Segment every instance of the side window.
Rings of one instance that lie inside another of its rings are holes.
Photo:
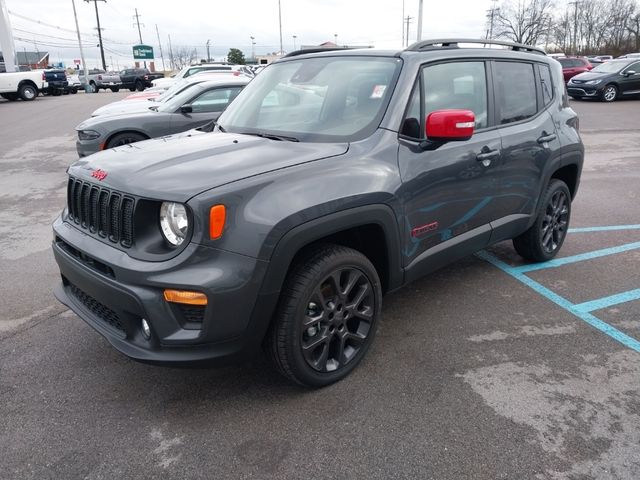
[[[540,78],[543,100],[545,106],[549,104],[553,97],[553,84],[550,70],[549,66],[545,65],[539,65],[538,68],[539,68]]]
[[[231,88],[221,88],[207,91],[203,93],[191,102],[193,113],[197,113],[220,112],[225,109],[228,104],[237,96],[241,89],[240,87],[233,87]]]
[[[434,111],[446,109],[458,109],[471,110],[475,116],[475,126],[477,130],[488,126],[487,103],[487,82],[484,62],[470,62],[455,62],[426,66],[422,72],[422,79],[424,95],[424,113],[425,117]]]
[[[537,114],[537,104],[535,78],[532,64],[516,62],[495,62],[494,70],[497,122],[502,125],[527,119]]]
[[[636,74],[640,73],[640,62],[637,62],[629,66],[624,70],[626,71],[632,71],[636,72]]]

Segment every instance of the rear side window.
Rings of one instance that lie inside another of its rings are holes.
[[[532,64],[516,62],[495,62],[494,70],[497,117],[498,123],[503,125],[524,120],[537,114],[537,102],[534,70]]]
[[[539,65],[540,80],[542,93],[543,102],[545,106],[549,104],[553,97],[553,86],[551,74],[549,66],[545,65]]]
[[[458,109],[471,110],[475,116],[476,129],[481,129],[488,126],[487,89],[485,62],[470,62],[455,62],[426,66],[422,72],[422,79],[424,96],[423,103],[425,117],[434,111],[446,109]]]
[[[230,87],[211,90],[203,93],[191,102],[193,113],[220,112],[223,111],[230,102],[239,94],[241,87]]]

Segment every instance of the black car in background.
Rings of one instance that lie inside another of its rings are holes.
[[[120,77],[122,84],[122,88],[129,88],[130,91],[141,91],[148,87],[152,86],[152,81],[156,79],[165,77],[163,73],[153,73],[145,68],[132,68],[130,69],[125,69],[119,72]]]
[[[599,65],[589,72],[582,73],[570,79],[567,85],[567,90],[570,96],[575,99],[588,98],[597,98],[605,102],[612,102],[619,98],[626,96],[640,95],[640,59],[618,59],[609,61]]]

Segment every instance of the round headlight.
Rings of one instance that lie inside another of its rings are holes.
[[[182,204],[170,202],[163,202],[160,209],[160,224],[164,236],[171,244],[176,246],[181,244],[184,240],[186,236],[188,228],[188,219],[186,209]]]

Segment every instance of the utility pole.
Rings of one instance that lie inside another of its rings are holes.
[[[174,58],[172,50],[172,46],[171,41],[170,34],[168,35],[168,39],[170,58],[170,65],[172,70],[176,69],[175,68]]]
[[[487,38],[492,39],[493,37],[494,23],[496,14],[498,13],[500,9],[496,6],[496,4],[498,0],[492,0],[493,4],[488,14],[490,25],[487,35]]]
[[[296,43],[297,35],[293,35],[292,38],[293,36],[293,48],[295,52],[297,50]]]
[[[255,46],[256,42],[255,41],[255,37],[251,36],[250,35],[251,45],[251,55],[252,61],[255,61]]]
[[[140,15],[138,13],[137,8],[135,8],[135,15],[132,17],[135,18],[139,35],[139,40],[141,45],[143,42],[141,32],[139,19]]]
[[[577,24],[578,6],[580,2],[578,0],[574,0],[576,1],[568,2],[568,5],[573,5],[575,6],[574,15],[574,24],[573,45],[573,52],[576,57],[578,52],[577,39]]]
[[[281,5],[281,0],[278,0],[278,5],[279,23],[279,27],[280,47],[280,55],[283,55],[284,51],[283,50],[282,30],[282,26]]]
[[[208,39],[206,43],[207,59],[207,63],[210,63],[210,40]]]
[[[422,35],[422,30],[423,10],[423,0],[419,0],[418,25],[417,23],[417,41],[421,41]]]
[[[406,24],[406,38],[407,48],[409,45],[409,26],[413,17],[407,16],[405,20]]]
[[[102,29],[100,25],[99,14],[97,3],[98,1],[102,1],[106,3],[106,0],[85,0],[86,3],[89,3],[93,1],[95,8],[97,27],[99,42],[100,53],[101,53],[102,68],[106,71],[106,64],[101,33]]]
[[[338,34],[334,34],[334,43],[337,47],[338,45]]]
[[[84,71],[84,85],[86,86],[88,83],[88,69],[85,60],[80,33],[78,22],[76,9],[74,0],[72,0],[72,3],[77,35],[81,59]]]
[[[166,70],[165,65],[163,54],[162,46],[161,43],[158,28],[157,24],[155,24],[155,25],[157,36],[159,47],[161,58],[162,62],[163,72]]]
[[[133,17],[136,21],[137,27],[139,34],[139,40],[140,44],[144,44],[143,43],[141,32],[139,19],[140,15],[138,13],[137,8],[135,8],[135,14]],[[147,68],[146,59],[144,62],[144,68]]]

